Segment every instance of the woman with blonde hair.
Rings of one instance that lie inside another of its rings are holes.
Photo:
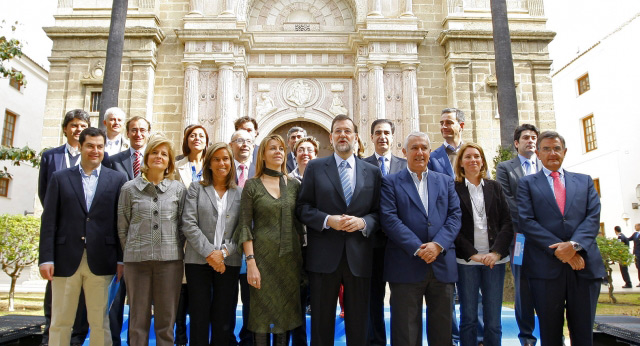
[[[300,185],[299,180],[285,176],[286,168],[285,141],[278,135],[269,135],[261,142],[256,163],[256,176],[246,182],[242,195],[240,220],[234,235],[237,244],[242,244],[247,264],[247,279],[250,286],[250,311],[248,323],[248,329],[254,333],[254,345],[259,346],[269,345],[273,333],[273,345],[288,345],[288,332],[302,324],[299,292],[300,288],[302,259],[301,250],[302,227],[295,217],[296,198]]]
[[[237,288],[242,255],[237,252],[237,244],[231,239],[239,219],[242,188],[238,187],[235,182],[235,167],[232,150],[228,144],[220,142],[209,147],[204,156],[202,180],[198,183],[192,183],[188,190],[183,215],[183,231],[187,240],[185,256],[185,270],[187,279],[190,320],[190,343],[194,345],[228,345],[233,331],[231,327],[235,314],[232,296],[237,293]]]
[[[477,346],[478,304],[479,291],[482,298],[484,329],[483,344],[487,346],[501,346],[501,314],[505,269],[505,263],[509,261],[509,248],[513,235],[510,213],[506,198],[499,183],[493,180],[486,179],[487,164],[483,149],[476,143],[466,143],[459,149],[455,162],[455,188],[460,200],[462,215],[462,226],[455,242],[459,278],[457,283],[461,314],[460,325],[460,346]]]
[[[154,309],[154,325],[157,345],[172,346],[174,341],[173,331],[183,273],[183,240],[179,225],[186,190],[183,184],[173,179],[174,165],[174,154],[171,143],[168,139],[160,135],[152,137],[146,147],[141,175],[125,184],[120,193],[117,218],[118,232],[123,251],[124,271],[127,278],[127,290],[130,308],[129,320],[130,344],[134,346],[148,345],[152,302]]]

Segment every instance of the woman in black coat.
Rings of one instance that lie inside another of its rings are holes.
[[[509,249],[513,236],[510,213],[506,198],[499,183],[493,180],[486,180],[487,163],[482,148],[476,143],[466,143],[459,149],[455,164],[456,180],[455,187],[459,197],[462,211],[462,224],[460,232],[455,242],[459,276],[458,287],[461,314],[460,325],[460,346],[477,345],[478,296],[481,290],[482,295],[484,330],[483,343],[487,346],[497,346],[501,344],[501,310],[506,262],[509,261]]]

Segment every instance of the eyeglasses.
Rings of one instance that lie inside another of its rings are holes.
[[[311,147],[311,148],[300,147],[297,149],[297,153],[315,153],[315,148]]]
[[[234,140],[232,140],[232,144],[234,142],[238,144],[239,145],[244,145],[244,144],[248,145],[252,145],[253,143],[254,142],[250,139],[238,138]]]

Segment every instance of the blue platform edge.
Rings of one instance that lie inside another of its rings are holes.
[[[519,346],[520,344],[518,337],[519,330],[515,318],[515,313],[513,309],[503,307],[501,316],[502,322],[502,346]],[[344,320],[338,316],[340,311],[337,307],[336,312],[335,337],[335,346],[346,346],[345,327]],[[127,335],[129,308],[127,304],[124,311],[124,323],[121,335],[122,346],[127,345]],[[242,325],[242,307],[240,304],[236,311],[236,323],[235,334],[238,335]],[[387,332],[388,344],[390,344],[390,311],[389,307],[385,307],[385,323]],[[149,339],[149,345],[155,345],[154,322],[152,318]],[[310,340],[310,315],[306,315],[306,319],[308,339]],[[427,346],[426,329],[423,327],[423,344]],[[535,337],[539,337],[539,328],[537,318],[536,321],[536,328],[534,332]],[[456,305],[456,314],[460,319],[459,305]],[[423,309],[423,321],[426,321],[426,309]],[[88,346],[90,334],[83,345]],[[187,328],[189,328],[189,316],[187,316]]]

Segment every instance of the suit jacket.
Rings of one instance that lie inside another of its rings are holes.
[[[428,170],[448,175],[448,176],[453,177],[455,176],[452,165],[450,162],[447,154],[445,145],[443,144],[431,153],[428,165]]]
[[[555,199],[554,194],[543,171],[521,178],[519,182],[517,193],[517,200],[520,230],[525,234],[526,239],[523,262],[523,267],[529,278],[548,279],[556,279],[561,273],[562,267],[570,265],[562,262],[553,255],[555,250],[548,247],[553,244],[561,242],[575,241],[584,248],[578,253],[585,259],[585,268],[576,274],[586,279],[594,279],[601,278],[606,275],[601,255],[595,240],[600,228],[600,201],[592,180],[590,176],[564,171],[565,175],[566,201],[564,216],[560,211]]]
[[[407,165],[406,159],[401,158],[394,155],[391,155],[389,174],[393,174],[397,173],[403,169],[406,169]],[[376,158],[375,154],[363,159],[366,162],[379,167],[379,162]]]
[[[295,155],[294,154],[292,159],[292,152],[288,152],[286,157],[287,159],[286,165],[287,173],[291,173],[296,167]]]
[[[633,253],[636,257],[640,258],[640,233],[639,231],[635,231],[633,235],[629,238],[627,239],[634,241]]]
[[[188,157],[184,157],[175,163],[175,179],[181,181],[185,186],[185,187],[189,188],[192,181],[192,173],[191,168]]]
[[[389,174],[393,174],[397,173],[403,169],[406,169],[407,165],[406,159],[400,158],[394,155],[391,155],[389,171]],[[381,248],[385,246],[387,242],[387,238],[385,232],[376,232],[373,236],[374,248]],[[375,154],[363,159],[366,162],[379,167],[379,162],[377,159]]]
[[[629,247],[630,243],[630,239],[625,236],[624,234],[620,233],[617,238],[628,247]]]
[[[206,264],[206,257],[214,251],[215,233],[219,214],[216,201],[216,192],[213,185],[203,186],[199,183],[193,183],[188,189],[182,216],[182,230],[187,239],[184,263]],[[241,256],[237,249],[237,245],[232,239],[234,231],[238,222],[242,188],[237,187],[227,191],[225,226],[221,244],[226,246],[229,255],[224,261],[226,265],[235,266],[241,266]]]
[[[126,180],[134,180],[133,166],[133,162],[131,158],[131,150],[125,150],[115,155],[110,158],[111,164],[110,168],[126,175],[128,179]]]
[[[86,247],[88,265],[92,273],[96,275],[112,275],[116,273],[116,266],[118,261],[122,261],[122,250],[119,242],[116,228],[118,200],[121,187],[126,181],[126,177],[122,174],[105,167],[101,168],[97,186],[90,210],[87,211],[81,175],[78,166],[54,172],[51,178],[46,195],[42,217],[39,256],[39,263],[54,262],[54,276],[63,277],[68,277],[74,274],[79,266],[83,253]]]
[[[509,249],[513,236],[513,231],[509,207],[505,196],[499,183],[493,180],[486,180],[485,178],[483,188],[484,201],[488,230],[488,238],[491,252],[496,252],[501,255],[501,259],[509,255]],[[457,257],[469,261],[470,257],[478,253],[475,247],[474,240],[474,231],[473,206],[471,200],[470,193],[464,181],[455,183],[455,188],[460,200],[460,205],[462,213],[462,222],[460,232],[457,237],[455,243]]]
[[[38,196],[41,203],[44,207],[44,203],[48,184],[54,172],[67,168],[66,165],[65,155],[66,151],[66,143],[60,146],[46,151],[42,154],[40,165],[38,183]],[[105,152],[102,165],[106,167],[111,167],[109,155]]]
[[[428,215],[425,210],[419,195],[409,171],[405,169],[396,174],[385,176],[382,183],[380,210],[380,218],[382,229],[387,235],[389,240],[386,247],[384,269],[384,280],[396,283],[410,283],[423,281],[430,265],[437,280],[447,283],[457,282],[458,277],[454,242],[460,229],[461,223],[460,202],[454,188],[454,182],[450,177],[430,170],[427,177],[428,199]],[[423,243],[435,242],[441,245],[444,251],[439,255],[435,261],[429,264],[414,254]]]
[[[308,163],[297,202],[296,213],[299,220],[307,226],[307,270],[319,273],[331,273],[337,270],[343,252],[346,248],[347,262],[352,273],[358,277],[371,277],[372,269],[373,244],[370,237],[379,229],[379,206],[381,174],[377,166],[373,166],[357,158],[354,170],[356,180],[351,203],[347,206],[339,176],[338,168],[334,156],[330,156],[313,160]],[[325,219],[329,215],[341,215],[344,214],[363,218],[366,223],[365,231],[347,232],[332,229],[322,229]]]
[[[515,158],[498,164],[496,170],[496,179],[501,185],[510,209],[514,232],[518,232],[517,226],[518,216],[518,212],[516,202],[517,188],[519,179],[525,175],[519,158],[515,156]],[[536,159],[536,168],[539,172],[542,168],[542,164],[539,159]]]

